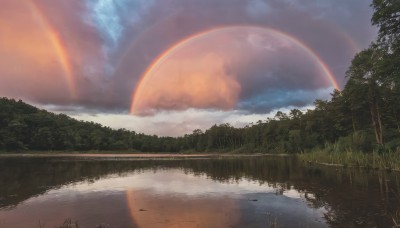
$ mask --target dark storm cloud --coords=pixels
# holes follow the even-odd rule
[[[363,0],[332,0],[328,1],[310,0],[148,0],[74,0],[68,1],[34,0],[63,39],[69,56],[76,82],[77,98],[71,100],[69,95],[57,94],[57,90],[47,93],[43,87],[38,91],[25,94],[24,85],[4,95],[21,96],[42,104],[71,105],[115,112],[127,111],[131,103],[132,94],[141,76],[154,59],[174,44],[188,36],[212,28],[230,25],[250,25],[274,28],[289,34],[303,42],[318,54],[331,70],[340,84],[344,85],[344,73],[357,47],[366,47],[376,34],[376,29],[370,26],[370,19],[372,12],[369,6],[370,2]],[[310,78],[307,73],[314,69],[301,69],[309,66],[299,59],[298,65],[285,66],[284,61],[296,62],[292,60],[270,58],[276,63],[266,68],[261,59],[254,59],[246,69],[229,69],[236,73],[249,75],[249,80],[242,82],[243,92],[240,96],[239,108],[259,112],[292,105],[309,105],[319,94],[311,92],[320,89],[320,79]],[[15,13],[24,13],[22,4],[16,4],[14,0],[5,0],[0,3],[1,8],[14,4]],[[300,100],[290,98],[295,91],[310,91]],[[266,97],[273,98],[279,102],[264,102]],[[278,88],[278,92],[264,87],[267,85]],[[52,70],[45,74],[54,75],[56,71]],[[6,80],[10,84],[19,82]],[[280,81],[270,81],[275,79],[280,77]]]
[[[190,35],[197,32],[221,26],[242,24],[271,27],[292,35],[303,42],[312,49],[327,63],[340,85],[344,85],[344,73],[347,68],[354,53],[358,47],[366,47],[375,35],[375,29],[370,26],[371,10],[367,1],[360,0],[352,1],[331,1],[327,3],[321,3],[321,1],[263,1],[259,0],[243,1],[222,0],[216,1],[207,0],[203,1],[175,1],[157,2],[140,21],[136,27],[145,28],[142,32],[132,28],[131,38],[123,46],[131,46],[124,59],[120,60],[121,64],[114,78],[115,85],[120,88],[121,94],[127,94],[118,102],[122,104],[130,102],[132,92],[136,83],[148,66],[156,57],[170,46]],[[287,72],[279,71],[280,75],[290,75],[282,88],[290,89],[302,83],[307,82],[305,90],[313,85],[313,80],[299,80],[288,67]],[[246,93],[262,92],[262,81],[253,80],[241,85],[245,87],[244,98],[248,97]],[[262,63],[253,65],[253,72],[242,72],[251,75],[264,75],[272,71],[264,68]],[[129,82],[120,87],[121,82]],[[251,83],[255,86],[250,88]]]
[[[238,103],[238,108],[242,110],[252,110],[253,113],[269,113],[275,110],[279,109],[283,107],[291,107],[299,108],[307,106],[312,105],[316,98],[317,97],[321,99],[328,99],[327,95],[331,91],[326,89],[312,90],[287,90],[271,89],[266,91],[241,102]]]
[[[242,90],[240,100],[244,101],[252,99],[276,90],[285,91],[307,90],[311,91],[318,88],[325,87],[331,87],[326,76],[321,72],[321,68],[316,61],[308,56],[304,56],[303,52],[291,50],[293,48],[280,48],[278,53],[271,55],[267,52],[260,56],[260,55],[248,58],[247,61],[241,63],[233,64],[234,69],[229,70],[236,73],[238,76]],[[286,105],[291,105],[291,100],[287,100],[288,104]],[[267,110],[271,109],[271,107],[265,107]],[[283,103],[281,107],[285,107]]]

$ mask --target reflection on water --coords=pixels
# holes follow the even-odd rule
[[[276,221],[283,227],[375,227],[391,227],[396,214],[400,209],[400,179],[398,174],[362,170],[338,169],[330,167],[305,166],[292,157],[262,157],[257,157],[164,158],[133,159],[125,157],[116,159],[112,158],[58,157],[0,158],[0,227],[37,227],[39,221],[47,227],[53,227],[61,224],[68,218],[79,222],[80,227],[94,227],[101,225],[112,227],[266,227]]]

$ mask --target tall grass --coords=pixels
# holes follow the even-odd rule
[[[376,150],[371,153],[366,153],[358,151],[354,151],[351,149],[347,149],[344,151],[338,151],[336,147],[338,146],[334,144],[332,145],[328,145],[323,149],[315,149],[308,152],[305,152],[298,155],[299,159],[304,161],[311,162],[327,164],[332,165],[336,165],[352,167],[362,167],[376,169],[380,169],[393,170],[400,171],[400,150],[379,152]]]
[[[311,150],[298,155],[301,160],[311,162],[322,163],[334,165],[371,168],[376,169],[400,170],[400,143],[396,140],[388,143],[384,146],[380,146],[374,145],[374,139],[372,134],[366,131],[357,131],[350,135],[340,138],[334,143],[326,143],[324,147]]]
[[[63,223],[62,225],[54,227],[57,228],[78,228],[80,227],[77,221],[75,221],[75,222],[70,219],[66,219]],[[44,222],[43,224],[40,220],[37,225],[36,228],[46,228],[46,226]],[[103,228],[102,226],[98,226],[99,228]]]
[[[285,227],[281,224],[279,222],[277,217],[270,215],[272,214],[267,213],[267,224],[268,226],[266,227],[273,228],[283,228]]]
[[[400,227],[400,211],[399,211],[392,216],[393,225],[395,225],[392,227]]]

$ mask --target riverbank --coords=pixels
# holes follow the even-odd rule
[[[346,167],[358,167],[362,168],[375,169],[396,171],[400,171],[400,151],[379,153],[375,152],[369,153],[356,152],[352,151],[340,152],[334,152],[323,150],[312,150],[312,151],[299,154],[297,156],[301,161],[331,166]]]
[[[109,154],[103,153],[69,153],[62,152],[58,153],[8,153],[0,154],[0,158],[3,157],[66,157],[89,158],[199,158],[222,157],[243,157],[266,156],[291,156],[288,154],[264,154],[260,153],[248,154],[223,153],[188,153],[190,154],[182,153],[107,153]]]

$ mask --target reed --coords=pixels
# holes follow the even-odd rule
[[[285,227],[281,224],[279,222],[277,217],[270,215],[272,214],[267,214],[267,224],[268,226],[266,227],[273,228],[283,228]]]
[[[63,223],[62,225],[56,226],[56,228],[78,228],[80,227],[77,221],[75,221],[75,222],[70,219],[66,219]],[[41,221],[39,221],[36,227],[37,228],[46,228],[46,224]],[[101,226],[100,228],[102,228]]]
[[[344,151],[338,151],[335,145],[329,145],[322,149],[315,149],[308,152],[304,152],[298,155],[298,158],[303,161],[317,163],[328,165],[342,166],[347,167],[361,167],[374,169],[389,170],[400,171],[400,150],[394,151],[386,150],[388,151],[374,151],[370,153],[366,153],[358,151],[354,151],[351,149],[347,149]]]

